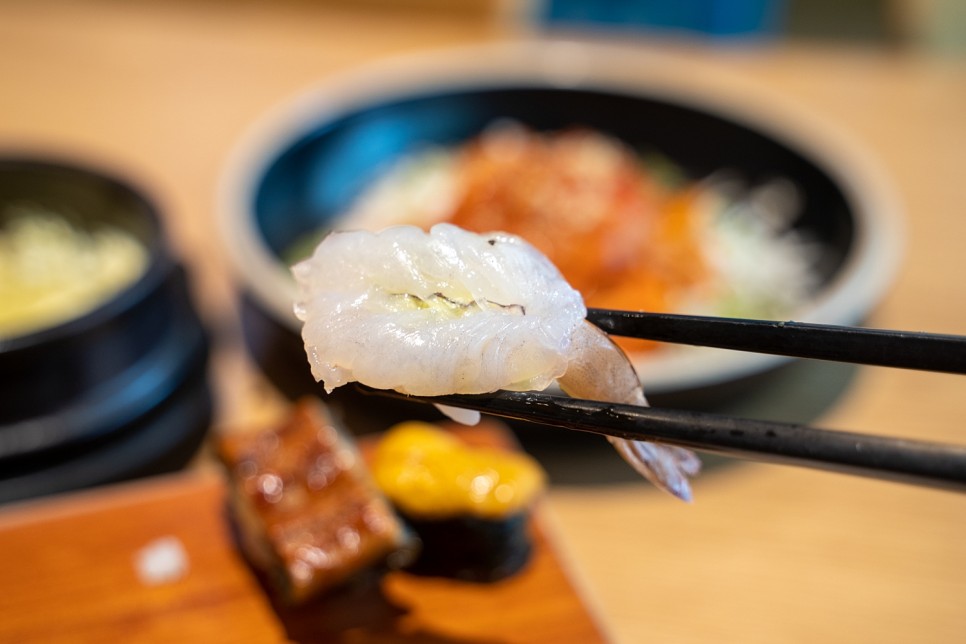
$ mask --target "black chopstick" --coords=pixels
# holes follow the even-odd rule
[[[960,374],[966,374],[966,336],[876,329],[782,321],[772,321],[598,309],[588,309],[587,319],[611,335],[640,338],[650,340],[839,362]]]
[[[417,397],[360,386],[361,391],[419,402],[439,404],[475,410],[505,418],[623,438],[661,442],[699,450],[767,462],[795,465],[962,492],[966,491],[966,447],[929,442],[821,429],[796,424],[738,418],[692,411],[654,408],[598,402],[537,393],[497,392],[493,394]]]

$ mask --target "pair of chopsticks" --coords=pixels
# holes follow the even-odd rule
[[[802,466],[966,492],[966,447],[930,442],[814,428],[797,424],[747,419],[683,410],[662,409],[591,401],[538,393],[497,392],[493,394],[419,397],[366,389],[370,392],[412,400],[470,409],[510,419],[630,439],[653,441],[753,460]],[[966,337],[962,336],[798,323],[590,309],[586,318],[611,335],[803,358],[961,374],[966,373]]]

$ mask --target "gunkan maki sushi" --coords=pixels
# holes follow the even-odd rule
[[[377,484],[422,543],[420,553],[407,570],[416,574],[448,577],[479,582],[498,581],[519,572],[528,562],[532,548],[529,530],[529,515],[535,501],[545,488],[546,475],[536,461],[524,453],[489,447],[471,446],[446,430],[428,423],[412,421],[391,427],[377,446],[372,463],[372,472]]]

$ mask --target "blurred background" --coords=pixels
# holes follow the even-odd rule
[[[791,39],[813,39],[827,43],[838,42],[886,46],[909,46],[951,51],[963,48],[963,10],[960,3],[949,0],[859,0],[846,5],[826,0],[811,2],[800,0],[701,1],[673,3],[641,1],[637,2],[570,2],[566,0],[547,0],[522,9],[529,10],[539,24],[553,27],[567,25],[578,27],[593,25],[636,31],[646,34],[687,34],[718,38],[769,36]]]
[[[224,2],[213,1],[135,2],[42,2],[0,2],[4,41],[1,137],[6,149],[42,150],[101,161],[144,185],[168,215],[169,233],[194,271],[220,339],[234,327],[222,312],[232,311],[233,293],[212,221],[216,188],[227,157],[250,124],[293,94],[361,65],[396,55],[456,45],[545,37],[614,42],[675,54],[709,70],[712,76],[769,87],[872,146],[886,170],[894,175],[912,174],[923,181],[899,187],[903,199],[913,199],[927,210],[956,176],[941,147],[924,136],[957,141],[962,132],[918,132],[906,124],[941,114],[955,123],[962,112],[962,60],[966,45],[964,4],[950,0],[763,1],[615,2],[472,0],[452,4],[443,0]],[[239,387],[221,391],[221,411],[232,419]],[[911,326],[917,326],[917,307],[903,312]],[[933,253],[930,261],[941,262],[945,254]]]
[[[839,128],[866,148],[881,166],[906,214],[905,253],[893,287],[871,315],[874,326],[953,333],[966,333],[966,285],[963,281],[962,169],[966,163],[966,5],[961,0],[623,0],[273,0],[0,0],[0,151],[75,160],[112,170],[143,188],[159,207],[170,243],[189,271],[192,298],[211,336],[212,428],[259,426],[282,414],[290,403],[253,363],[244,346],[239,320],[237,284],[216,223],[217,194],[226,163],[249,126],[293,94],[374,62],[401,55],[462,45],[547,38],[612,43],[682,58],[710,80],[758,85]],[[750,464],[699,480],[695,507],[681,509],[622,477],[576,475],[549,495],[548,522],[588,600],[614,641],[909,641],[954,642],[966,631],[966,502],[958,495],[789,468]],[[781,399],[770,393],[731,401],[728,410],[857,431],[879,431],[962,443],[966,401],[956,377],[863,369],[823,380],[825,385]],[[568,452],[557,467],[570,474],[587,464]],[[190,467],[212,467],[203,447]]]

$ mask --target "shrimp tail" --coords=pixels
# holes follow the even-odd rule
[[[570,396],[600,401],[648,406],[640,379],[626,355],[605,333],[588,321],[577,330],[572,358],[564,375],[558,378],[558,385]],[[689,478],[700,473],[701,462],[693,452],[684,448],[644,441],[607,437],[621,457],[639,473],[659,488],[682,500],[691,501],[692,496]]]
[[[639,473],[657,487],[688,503],[693,499],[688,476],[696,475],[700,470],[700,462],[696,456],[688,450],[674,446],[662,445],[650,442],[612,437],[607,438],[625,461]]]

